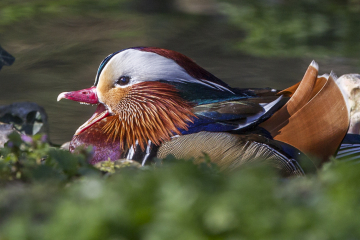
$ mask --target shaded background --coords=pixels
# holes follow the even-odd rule
[[[4,0],[0,2],[0,45],[17,59],[11,67],[4,67],[0,73],[0,105],[8,104],[19,101],[29,101],[36,102],[45,108],[49,117],[51,141],[59,144],[70,140],[75,130],[91,116],[96,108],[64,100],[57,104],[56,97],[60,92],[83,89],[92,86],[99,63],[110,53],[125,48],[135,46],[154,46],[176,50],[192,58],[200,65],[234,87],[270,87],[281,89],[300,81],[309,63],[314,59],[320,64],[320,74],[334,70],[339,76],[346,73],[360,72],[360,0],[337,1],[314,0],[310,1],[280,0],[232,0],[55,0],[29,0],[25,1]]]

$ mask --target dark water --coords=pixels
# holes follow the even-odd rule
[[[167,18],[163,16],[153,18],[146,15],[136,19],[125,20],[116,18],[106,19],[98,17],[74,17],[38,22],[21,23],[5,29],[0,37],[0,44],[17,58],[13,66],[3,68],[0,72],[0,105],[21,101],[30,101],[38,103],[46,109],[49,119],[51,141],[57,143],[62,143],[70,140],[76,129],[91,116],[96,107],[83,105],[66,100],[56,101],[58,94],[64,91],[78,90],[92,86],[98,65],[109,53],[132,46],[154,46],[172,49],[181,52],[195,60],[198,64],[232,86],[244,88],[249,87],[270,87],[282,89],[300,81],[309,63],[314,58],[320,64],[320,73],[328,73],[333,69],[338,76],[348,73],[360,72],[357,60],[341,57],[317,57],[307,53],[305,57],[257,57],[250,54],[234,50],[226,45],[232,39],[241,35],[239,31],[224,27],[223,19],[207,17],[196,18],[183,16]]]

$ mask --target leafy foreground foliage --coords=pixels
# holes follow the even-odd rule
[[[216,167],[210,164],[194,165],[192,161],[184,161],[168,158],[151,166],[140,168],[133,165],[126,167],[120,164],[105,163],[100,167],[116,172],[112,174],[103,173],[86,163],[89,150],[75,156],[58,149],[53,149],[37,136],[32,139],[12,135],[6,147],[1,149],[0,168],[1,172],[0,209],[0,239],[167,239],[334,239],[358,239],[360,235],[359,221],[360,199],[360,165],[333,161],[315,175],[299,178],[281,179],[271,170],[263,166],[252,166],[237,171],[219,172]]]

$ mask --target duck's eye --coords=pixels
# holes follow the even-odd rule
[[[117,84],[121,86],[127,85],[130,81],[130,77],[126,76],[122,76],[116,81],[116,85]]]

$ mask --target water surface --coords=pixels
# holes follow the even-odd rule
[[[280,89],[286,88],[300,81],[311,60],[315,59],[320,64],[320,73],[328,73],[333,69],[338,76],[348,73],[360,72],[358,62],[353,58],[334,56],[320,56],[307,52],[304,56],[288,57],[273,56],[259,57],[233,49],[230,43],[235,39],[241,38],[243,34],[237,29],[229,27],[221,17],[207,16],[195,17],[191,15],[159,15],[155,17],[144,14],[127,18],[119,17],[106,18],[95,16],[88,16],[66,17],[37,21],[21,22],[5,28],[2,32],[0,38],[0,43],[5,49],[17,58],[13,66],[3,68],[0,72],[0,105],[9,104],[13,102],[26,101],[36,102],[45,108],[49,118],[51,140],[59,144],[70,140],[76,129],[90,117],[95,110],[94,106],[88,106],[66,100],[56,102],[57,95],[64,91],[78,90],[92,86],[99,63],[110,53],[125,48],[135,46],[154,46],[176,50],[190,57],[203,67],[233,87],[270,87]]]

